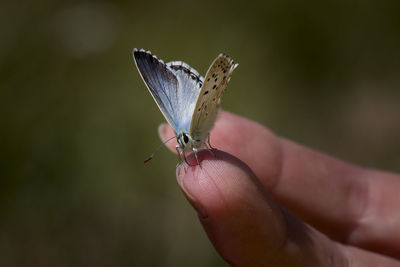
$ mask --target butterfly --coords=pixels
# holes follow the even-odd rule
[[[222,53],[213,61],[204,78],[194,69],[184,62],[180,61],[174,61],[166,63],[159,59],[148,50],[133,48],[133,56],[135,63],[144,82],[165,118],[175,131],[177,142],[176,149],[180,159],[184,158],[187,164],[185,153],[190,152],[194,152],[197,164],[200,165],[197,155],[198,150],[203,147],[210,149],[212,148],[209,142],[209,133],[215,123],[220,105],[221,96],[225,89],[233,71],[238,65],[228,56]],[[153,157],[154,153],[145,161],[148,161]],[[208,138],[208,144],[205,143]]]

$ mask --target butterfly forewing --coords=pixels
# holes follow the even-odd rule
[[[193,139],[204,141],[215,122],[218,112],[221,96],[225,89],[233,71],[237,66],[229,56],[222,54],[220,54],[214,61],[207,72],[199,95],[196,104],[192,118],[190,128],[190,133]]]
[[[177,107],[173,93],[177,91],[178,81],[172,71],[166,66],[164,62],[153,55],[148,51],[141,49],[134,49],[133,56],[137,67],[142,78],[161,111],[168,122],[176,130],[176,117],[178,113]]]
[[[174,129],[178,133],[182,131],[189,132],[190,124],[195,104],[199,94],[203,79],[198,72],[185,63],[180,61],[176,61],[165,64],[162,60],[159,59],[149,51],[142,49],[134,49],[133,54],[137,67],[145,83],[167,121]]]

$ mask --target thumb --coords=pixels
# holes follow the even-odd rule
[[[336,243],[304,224],[288,213],[271,199],[265,189],[252,172],[244,163],[225,152],[214,150],[216,157],[212,156],[208,151],[204,150],[197,153],[202,166],[197,166],[192,154],[188,159],[190,166],[179,166],[177,170],[177,180],[186,197],[199,214],[199,219],[213,244],[223,258],[232,265],[247,266],[262,266],[270,264],[280,264],[279,266],[345,266],[341,263],[344,259]]]

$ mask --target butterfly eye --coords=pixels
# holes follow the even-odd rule
[[[186,143],[190,142],[189,141],[189,139],[186,134],[183,134],[183,141]]]

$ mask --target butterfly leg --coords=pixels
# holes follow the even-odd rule
[[[215,149],[211,147],[207,144],[204,145],[206,145],[206,149],[212,156],[216,157],[216,155],[213,150]]]
[[[178,161],[179,159],[178,164],[181,164],[183,160],[182,159],[180,148],[180,146],[178,145],[176,145],[176,149],[178,156]]]
[[[193,151],[198,165],[201,167],[199,168],[202,168],[197,155],[198,150],[196,148],[192,148]]]
[[[211,145],[210,140],[210,133],[208,133],[207,142],[208,146],[212,149],[216,149]]]
[[[176,167],[177,167],[183,163],[182,157],[182,153],[184,158],[184,159],[187,164],[186,158],[184,153],[180,150],[182,148],[178,145],[176,145],[176,149],[178,156],[178,163]],[[184,169],[186,173],[186,167],[184,164]]]
[[[210,139],[210,134],[208,134],[207,143],[205,143],[207,149],[215,158],[216,156],[216,155],[213,150],[215,149],[215,148],[211,146]]]

